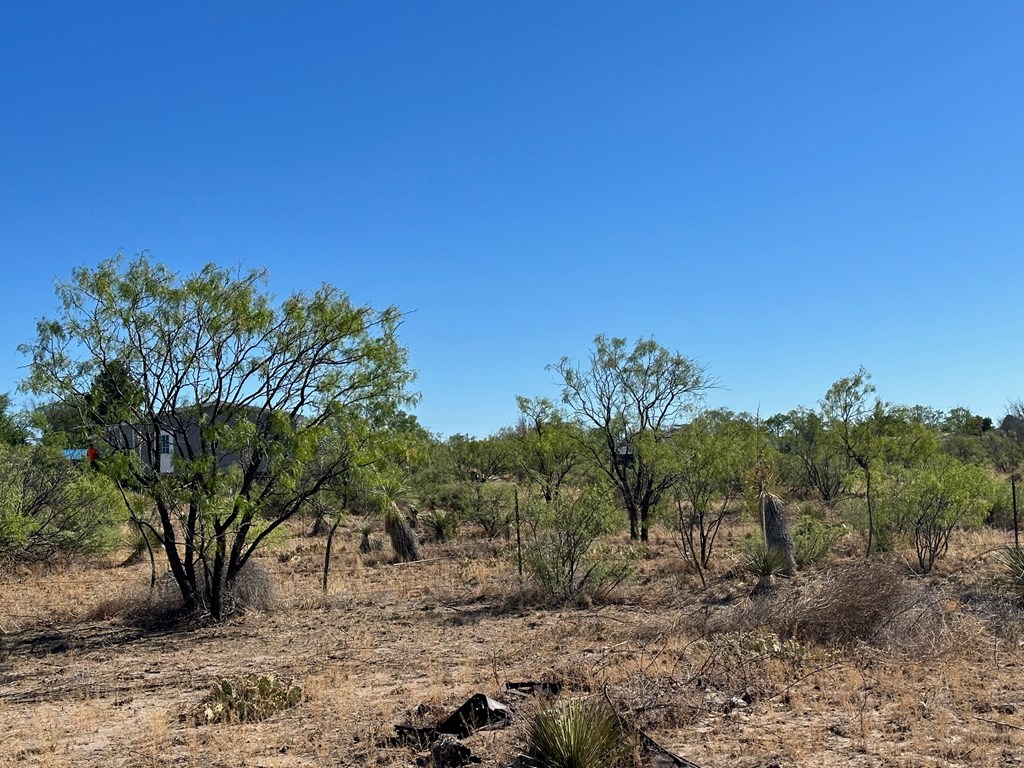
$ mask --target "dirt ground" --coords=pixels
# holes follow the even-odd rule
[[[764,606],[749,599],[753,580],[739,569],[725,539],[717,572],[705,590],[684,570],[669,533],[656,534],[636,581],[619,589],[612,600],[583,607],[541,608],[526,598],[505,541],[488,541],[467,528],[455,543],[426,545],[422,562],[398,566],[382,555],[359,556],[354,521],[336,546],[330,589],[320,591],[323,540],[296,536],[259,560],[277,584],[272,607],[246,612],[221,626],[144,628],[133,616],[147,599],[149,565],[116,568],[116,562],[67,570],[8,574],[0,583],[0,766],[261,766],[411,766],[426,752],[394,741],[396,723],[434,723],[478,691],[515,705],[511,727],[477,732],[463,741],[486,766],[509,766],[519,751],[536,701],[503,693],[506,681],[559,681],[562,699],[607,695],[627,718],[674,752],[705,768],[824,766],[1024,766],[1024,620],[997,580],[993,549],[1008,542],[998,533],[964,534],[932,577],[900,576],[915,599],[909,619],[884,637],[839,643],[777,634]],[[301,703],[257,723],[201,724],[203,704],[217,679],[271,671],[302,687]],[[779,587],[792,593],[827,572],[812,570]]]

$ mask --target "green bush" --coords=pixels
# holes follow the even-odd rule
[[[611,547],[597,545],[598,538],[621,527],[621,515],[616,511],[606,488],[590,487],[579,493],[560,493],[540,516],[537,538],[526,547],[525,563],[538,587],[547,598],[556,602],[564,602],[586,597],[600,597],[632,575],[635,556],[632,552],[623,554]]]
[[[264,719],[278,712],[296,705],[302,699],[302,689],[272,674],[252,674],[245,676],[219,679],[214,686],[210,696],[203,704],[201,722],[209,724],[215,723],[252,722]]]
[[[458,536],[458,515],[453,511],[441,509],[434,509],[418,516],[418,525],[425,533],[428,538],[441,543],[453,540]]]
[[[794,530],[794,555],[798,565],[803,566],[821,563],[831,557],[837,542],[845,533],[847,529],[843,524],[830,524],[813,514],[803,514]]]
[[[527,768],[613,768],[631,765],[631,745],[615,713],[604,703],[573,701],[564,706],[542,709],[533,719],[522,763]]]
[[[127,513],[123,502],[114,485],[105,477],[88,466],[71,462],[59,450],[44,446],[3,449],[0,453],[0,560],[24,562],[48,562],[111,551],[120,544],[121,526]]]

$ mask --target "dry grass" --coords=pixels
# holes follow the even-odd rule
[[[697,591],[682,572],[672,539],[655,537],[638,579],[605,605],[544,611],[525,604],[513,564],[497,555],[500,544],[465,535],[454,543],[424,545],[422,563],[392,565],[386,552],[360,556],[354,528],[338,534],[329,593],[318,588],[324,542],[300,537],[260,560],[277,585],[273,606],[245,612],[226,625],[167,630],[132,621],[132,613],[147,596],[148,565],[119,569],[110,564],[61,572],[23,571],[0,582],[0,766],[409,766],[418,753],[393,741],[395,723],[433,723],[478,691],[497,696],[506,681],[559,679],[567,696],[599,695],[604,686],[619,708],[663,744],[703,766],[1024,766],[1024,658],[1020,612],[997,585],[995,549],[1009,541],[1006,534],[987,532],[962,536],[934,575],[914,578],[897,558],[884,572],[885,599],[865,600],[884,573],[849,562],[801,574],[765,603],[749,602],[753,579],[744,576],[726,547],[708,591]],[[283,675],[303,688],[303,701],[259,723],[195,726],[194,714],[215,679],[267,672]],[[476,733],[465,741],[487,766],[508,766],[522,743],[534,702],[525,700],[511,729]],[[836,617],[866,631],[838,631]],[[741,540],[743,530],[731,530],[722,542]]]

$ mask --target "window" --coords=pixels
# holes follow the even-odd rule
[[[171,453],[170,440],[170,435],[166,434],[161,434],[161,446],[160,450],[161,454],[165,455],[169,455]]]

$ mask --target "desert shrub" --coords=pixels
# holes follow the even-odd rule
[[[302,690],[287,680],[271,674],[252,674],[233,678],[222,678],[216,682],[210,696],[202,705],[200,722],[209,724],[216,723],[251,722],[258,721],[298,704],[302,696]]]
[[[556,602],[570,601],[582,597],[602,596],[630,576],[634,559],[609,547],[596,546],[598,538],[617,529],[620,524],[620,516],[615,509],[607,489],[592,485],[578,494],[560,493],[542,514],[537,537],[526,549],[525,564],[544,596]]]
[[[115,488],[109,480],[86,465],[71,462],[58,450],[45,446],[4,449],[0,453],[0,560],[26,562],[49,562],[111,551],[119,544],[125,508]]]
[[[368,554],[383,549],[383,540],[377,535],[375,526],[371,523],[365,523],[359,527],[358,531],[360,535],[359,551],[364,554]]]
[[[458,515],[452,511],[443,509],[433,509],[419,516],[418,524],[428,538],[441,543],[453,540],[458,536]]]
[[[793,533],[794,547],[794,556],[798,565],[803,566],[818,564],[830,558],[834,551],[837,542],[846,533],[846,527],[841,524],[828,524],[817,515],[805,513],[801,517]]]
[[[632,765],[632,745],[615,712],[607,704],[591,701],[572,701],[565,705],[545,708],[539,711],[532,722],[521,762],[525,768],[614,768]]]
[[[1013,518],[1012,495],[1010,482],[1004,481],[995,481],[990,484],[989,491],[985,499],[985,523],[996,528],[1007,530],[1013,530]]]
[[[250,561],[241,570],[232,584],[226,585],[223,597],[224,614],[228,615],[246,610],[260,611],[273,608],[277,598],[277,587],[271,572],[258,563]]]
[[[469,519],[478,524],[487,538],[509,537],[514,524],[511,489],[507,486],[495,483],[475,483],[467,514]]]

